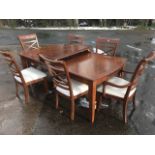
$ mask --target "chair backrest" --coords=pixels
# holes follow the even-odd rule
[[[110,38],[98,37],[96,40],[96,53],[98,53],[98,49],[102,50],[103,51],[108,55],[115,56],[116,50],[120,42],[120,39],[114,38],[116,39]]]
[[[71,86],[71,82],[68,70],[65,62],[63,61],[54,60],[50,60],[45,57],[41,54],[39,54],[40,59],[45,62],[45,63],[47,66],[49,73],[53,78],[54,87],[57,88],[55,87],[59,87],[61,88],[69,91],[70,92],[70,96],[73,96],[72,88]]]
[[[67,34],[69,35],[67,36],[69,44],[84,44],[84,36],[80,35],[71,34]]]
[[[38,49],[39,47],[38,39],[36,34],[29,34],[25,35],[19,35],[18,38],[23,49],[25,51],[33,49]]]
[[[13,76],[15,80],[15,77],[19,79],[21,79],[19,80],[23,82],[21,83],[25,83],[24,79],[21,73],[20,69],[15,60],[13,56],[10,52],[6,51],[5,52],[1,51],[0,52],[4,57],[9,66],[10,70],[13,75]]]
[[[139,80],[141,76],[144,72],[146,65],[151,61],[155,59],[155,51],[154,51],[150,53],[147,57],[142,59],[138,64],[135,70],[130,82],[131,84],[128,88],[126,95],[126,98],[128,96],[131,91],[137,87]]]

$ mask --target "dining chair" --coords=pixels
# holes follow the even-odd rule
[[[80,35],[71,34],[67,34],[69,35],[67,36],[69,44],[84,44],[84,36]]]
[[[115,56],[116,51],[120,42],[120,39],[114,38],[110,38],[98,37],[96,40],[96,48],[93,48],[93,52],[100,54],[106,55]]]
[[[71,80],[70,75],[66,64],[64,61],[54,60],[50,60],[46,58],[42,55],[40,53],[40,58],[41,56],[43,60],[44,59],[48,69],[49,73],[53,78],[54,87],[56,91],[56,110],[59,106],[59,96],[62,96],[70,100],[71,101],[70,110],[70,119],[73,120],[74,120],[75,114],[75,100],[80,97],[86,95],[88,91],[88,85],[72,79]]]
[[[22,47],[23,50],[25,51],[33,49],[39,49],[39,44],[37,36],[34,32],[33,34],[21,35],[18,36],[18,38]]]
[[[0,51],[0,52],[4,57],[8,64],[12,73],[16,86],[16,96],[19,97],[18,93],[19,85],[21,85],[22,86],[24,90],[25,101],[26,105],[29,101],[29,86],[30,86],[37,83],[42,82],[44,83],[45,92],[47,93],[48,91],[47,78],[46,80],[47,75],[43,72],[42,72],[39,70],[32,67],[24,68],[26,69],[20,70],[20,69],[17,63],[16,62],[16,61],[11,53],[12,52],[6,52]]]
[[[101,85],[97,88],[97,92],[101,94],[100,99],[99,105],[98,108],[101,106],[102,100],[102,99],[107,97],[109,98],[113,98],[118,99],[122,101],[123,111],[123,119],[124,123],[127,123],[127,112],[128,102],[132,100],[134,109],[135,107],[135,99],[136,95],[137,87],[140,77],[144,71],[145,68],[149,61],[151,61],[155,59],[155,52],[151,52],[147,57],[142,59],[138,64],[134,72],[131,72],[123,70],[122,71],[121,77],[113,77],[111,78],[102,85]],[[131,74],[131,80],[129,81],[126,80],[123,75],[125,74]]]

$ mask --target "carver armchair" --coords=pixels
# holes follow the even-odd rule
[[[107,98],[107,97],[110,98],[118,99],[122,101],[123,111],[123,119],[124,123],[127,123],[127,114],[128,102],[132,100],[134,108],[135,108],[135,99],[137,87],[140,77],[144,71],[146,66],[147,65],[149,61],[151,61],[155,59],[155,52],[151,52],[148,56],[140,61],[137,66],[134,72],[125,71],[123,70],[121,75],[123,76],[125,74],[132,74],[131,80],[129,81],[126,80],[122,77],[113,77],[111,78],[102,85],[100,85],[97,89],[97,93],[98,91],[101,95],[101,96],[98,108],[101,104],[102,103],[102,99]]]
[[[87,94],[88,89],[88,85],[85,84],[75,80],[71,79],[68,70],[66,63],[63,61],[54,60],[50,60],[46,58],[42,55],[40,53],[40,57],[44,60],[46,64],[50,75],[51,75],[54,85],[56,92],[56,108],[60,107],[59,106],[59,96],[62,96],[70,100],[71,104],[70,105],[70,119],[73,120],[74,120],[75,114],[75,100],[80,97]]]
[[[39,49],[39,44],[37,36],[34,32],[33,34],[21,35],[18,36],[18,38],[22,47],[23,50],[25,51],[33,49]]]
[[[70,34],[68,34],[67,39],[68,39],[68,43],[71,44],[84,44],[84,36],[80,35]]]
[[[25,101],[26,105],[29,101],[29,88],[28,90],[29,86],[30,86],[37,83],[42,82],[44,83],[45,90],[46,94],[48,91],[47,78],[46,80],[47,76],[44,72],[43,72],[39,70],[32,67],[24,68],[26,69],[20,70],[20,69],[13,56],[11,53],[12,52],[2,52],[2,51],[0,52],[4,57],[5,59],[8,64],[14,79],[16,86],[16,96],[19,97],[18,92],[19,86],[22,86],[24,90]]]
[[[113,38],[109,38],[99,37],[96,39],[96,48],[93,48],[93,51],[96,53],[106,55],[115,56],[116,52],[117,49],[120,42],[120,39]]]

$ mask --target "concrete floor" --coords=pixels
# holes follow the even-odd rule
[[[10,135],[29,134],[37,135],[44,134],[50,135],[61,134],[69,135],[74,134],[80,135],[87,134],[91,135],[96,134],[100,135],[102,134],[113,135],[117,134],[121,135],[132,134],[155,134],[155,97],[154,93],[155,87],[155,72],[153,63],[148,66],[145,73],[140,80],[137,94],[136,103],[137,107],[135,111],[132,111],[132,104],[128,104],[128,114],[129,120],[127,125],[124,125],[122,121],[122,110],[121,103],[115,103],[114,101],[111,103],[109,108],[105,108],[100,111],[96,113],[95,124],[93,128],[92,128],[88,119],[89,114],[88,109],[82,108],[77,106],[76,113],[76,118],[74,122],[71,122],[68,116],[69,107],[69,103],[66,99],[61,99],[61,107],[58,111],[54,107],[55,100],[54,97],[54,93],[48,95],[44,94],[42,89],[42,85],[38,85],[34,87],[30,91],[34,93],[31,93],[30,103],[27,105],[24,104],[21,99],[16,98],[15,93],[15,85],[11,74],[7,65],[0,55],[0,134]],[[137,63],[130,54],[127,55],[123,54],[129,58],[129,63],[127,64],[127,68],[133,69],[133,65]],[[19,56],[18,58],[16,49],[14,52],[19,63]],[[23,98],[23,92],[21,88],[20,98]],[[134,56],[139,56],[136,52]],[[129,49],[126,53],[130,53]]]

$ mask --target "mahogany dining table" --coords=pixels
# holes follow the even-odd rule
[[[81,82],[88,84],[89,88],[88,95],[89,102],[90,118],[92,125],[94,124],[95,116],[96,93],[96,89],[98,85],[109,79],[111,77],[115,75],[124,67],[126,63],[126,59],[121,57],[107,56],[91,52],[88,45],[70,45],[58,44],[54,44],[52,45],[44,46],[39,49],[31,50],[24,52],[23,50],[20,54],[21,59],[23,67],[26,67],[29,61],[30,62],[41,63],[38,54],[42,54],[49,59],[53,59],[64,60],[66,63],[71,77]]]

